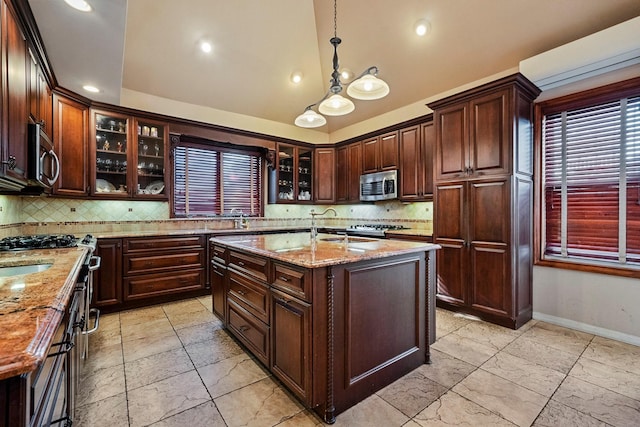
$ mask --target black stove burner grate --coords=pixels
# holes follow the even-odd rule
[[[5,251],[10,250],[33,249],[60,248],[67,248],[77,246],[77,238],[73,235],[67,234],[65,235],[40,235],[7,237],[0,240],[0,249]]]

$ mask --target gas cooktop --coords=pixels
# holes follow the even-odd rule
[[[378,236],[383,237],[385,232],[391,230],[400,230],[408,228],[401,225],[379,224],[363,224],[359,225],[354,225],[347,227],[346,231],[351,234],[359,234],[371,236]]]
[[[0,240],[0,251],[37,249],[60,248],[64,248],[75,247],[79,245],[95,245],[95,239],[90,235],[85,236],[82,240],[77,238],[73,235],[69,234],[48,234],[46,235],[37,235],[17,236],[7,237]]]

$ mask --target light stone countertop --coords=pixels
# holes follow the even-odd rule
[[[32,264],[51,263],[51,267],[41,272],[4,277],[0,277],[0,380],[34,370],[44,359],[74,289],[83,262],[87,254],[87,248],[76,247],[57,249],[42,249],[0,252],[0,267],[28,265]]]
[[[290,233],[232,236],[214,236],[209,240],[215,243],[307,268],[315,268],[333,265],[344,264],[417,252],[423,252],[439,249],[440,246],[428,243],[356,237],[349,237],[347,243],[340,235],[319,233],[314,244],[311,239],[309,231],[300,233]]]

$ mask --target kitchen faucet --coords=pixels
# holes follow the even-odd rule
[[[327,212],[332,211],[337,218],[337,213],[335,209],[331,208],[328,208],[323,211],[324,212],[318,213],[315,212],[314,209],[311,209],[310,214],[312,218],[311,223],[311,240],[314,241],[316,240],[317,232],[317,230],[315,222],[315,217],[325,215]]]
[[[237,229],[244,228],[248,226],[248,221],[244,218],[244,214],[242,210],[236,208],[232,208],[229,215],[233,216],[235,212],[236,213],[238,214],[238,218],[234,220],[234,227]]]

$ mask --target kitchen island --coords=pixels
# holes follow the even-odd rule
[[[333,423],[337,415],[424,363],[430,363],[429,346],[435,339],[435,250],[440,247],[434,244],[320,234],[313,240],[308,232],[259,235],[223,236],[210,238],[212,292],[228,330],[308,407],[313,409],[326,423]]]

